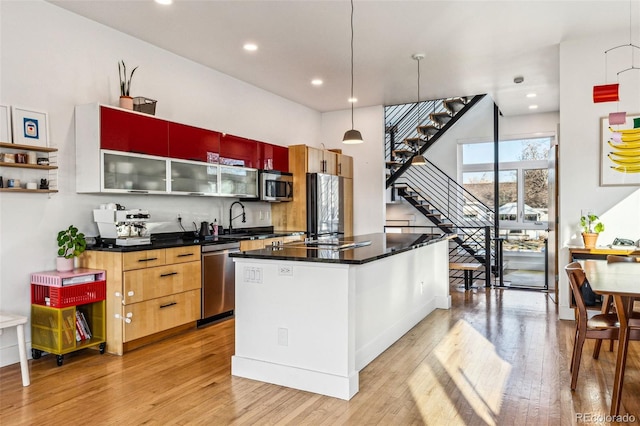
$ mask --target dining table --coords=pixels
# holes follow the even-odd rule
[[[618,345],[610,414],[615,417],[619,414],[629,341],[630,328],[640,328],[640,321],[630,318],[635,299],[640,299],[640,263],[632,262],[623,262],[609,263],[603,260],[582,260],[580,263],[592,288],[595,293],[613,298],[620,325]],[[602,309],[607,309],[604,305]]]

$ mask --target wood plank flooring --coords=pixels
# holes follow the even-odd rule
[[[616,353],[603,350],[599,360],[591,359],[593,342],[586,342],[577,390],[572,393],[569,388],[570,375],[568,369],[573,339],[573,322],[557,320],[556,307],[544,293],[519,290],[474,290],[466,293],[455,285],[452,289],[452,310],[437,310],[410,331],[360,373],[360,391],[350,402],[230,376],[230,358],[234,350],[234,321],[230,320],[131,351],[122,357],[87,350],[66,356],[63,367],[57,367],[54,355],[31,361],[31,386],[22,388],[18,363],[0,369],[0,425],[57,424],[154,425],[194,424],[219,425],[288,424],[297,425],[568,425],[577,423],[576,413],[605,416],[609,412]],[[640,348],[638,342],[631,342],[624,387],[621,412],[640,416]]]

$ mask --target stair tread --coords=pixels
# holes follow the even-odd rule
[[[404,140],[406,141],[404,142],[411,147],[414,147],[414,151],[418,149],[426,143],[426,141],[422,139],[418,138],[412,138]]]
[[[407,157],[414,155],[415,152],[411,150],[407,149],[395,149],[397,150],[393,150],[392,153],[394,156],[398,156]]]
[[[403,164],[402,162],[394,161],[387,161],[386,164],[387,167],[399,167]]]
[[[440,130],[437,126],[433,125],[425,125],[423,126],[419,126],[417,130],[418,130],[418,132],[425,136],[430,137],[434,135]]]
[[[441,126],[445,124],[452,119],[452,117],[449,112],[439,112],[437,113],[433,113],[429,115],[430,120],[437,124]]]
[[[452,98],[444,100],[443,103],[444,108],[445,108],[453,114],[454,114],[460,111],[465,106],[467,101],[465,98],[457,97],[456,98]]]

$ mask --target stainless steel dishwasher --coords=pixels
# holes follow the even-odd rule
[[[199,326],[221,318],[232,315],[235,305],[235,268],[233,260],[229,256],[230,253],[239,251],[240,242],[232,242],[230,243],[206,245],[202,246],[202,284],[201,307],[201,318],[198,322]]]

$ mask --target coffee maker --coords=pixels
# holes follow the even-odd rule
[[[146,224],[150,217],[149,211],[138,209],[119,210],[106,207],[105,209],[93,209],[94,220],[98,226],[100,235],[102,239],[115,239],[115,244],[121,246],[129,246],[150,244],[151,240],[147,230]]]

